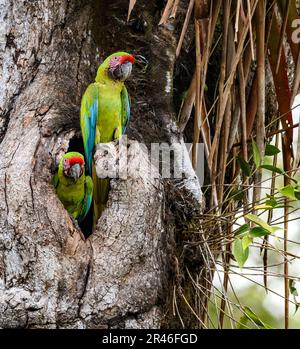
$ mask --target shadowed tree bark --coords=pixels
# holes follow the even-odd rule
[[[158,29],[159,9],[158,2],[141,1],[135,11],[134,21],[127,25],[126,21],[128,1],[76,1],[62,0],[54,2],[49,0],[31,1],[0,0],[0,62],[1,66],[0,109],[0,327],[55,328],[156,328],[167,322],[164,317],[171,287],[171,275],[174,271],[173,257],[175,253],[176,215],[176,203],[170,211],[166,202],[175,190],[197,213],[201,195],[200,187],[189,162],[183,164],[185,178],[180,185],[172,181],[144,177],[113,180],[107,209],[99,220],[96,231],[86,239],[56,197],[51,181],[53,170],[64,152],[80,145],[79,109],[82,92],[94,79],[96,69],[103,58],[114,51],[124,50],[145,56],[150,63],[146,71],[142,67],[136,66],[128,88],[132,98],[132,119],[128,134],[129,138],[144,142],[148,146],[154,142],[165,142],[185,147],[174,121],[172,86],[177,32],[174,25]],[[148,153],[138,158],[141,166],[148,164]],[[129,168],[138,159],[134,152],[129,158]]]

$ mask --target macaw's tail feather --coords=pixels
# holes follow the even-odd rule
[[[110,180],[108,179],[99,179],[96,174],[95,166],[93,166],[92,171],[94,187],[93,204],[94,202],[93,223],[93,230],[95,230],[98,220],[105,209],[108,198],[109,189],[110,185]]]

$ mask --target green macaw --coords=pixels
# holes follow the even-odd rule
[[[125,52],[118,52],[108,57],[100,66],[94,83],[89,85],[83,96],[81,105],[80,118],[80,122],[86,159],[87,163],[88,174],[92,176],[94,185],[93,205],[94,213],[93,226],[95,227],[98,220],[105,207],[107,201],[109,186],[109,179],[98,179],[93,161],[93,157],[95,146],[99,143],[108,143],[121,137],[125,132],[130,116],[130,99],[124,82],[131,74],[132,68],[135,58],[131,55]]]
[[[56,193],[67,211],[80,223],[86,216],[91,206],[93,193],[93,182],[91,176],[85,176],[85,164],[83,155],[76,152],[70,152],[63,155],[53,179],[53,183],[56,189]]]

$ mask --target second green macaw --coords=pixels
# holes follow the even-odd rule
[[[53,183],[55,187],[58,196],[65,208],[72,216],[75,219],[80,223],[84,220],[91,206],[93,191],[93,182],[90,176],[85,176],[85,164],[83,155],[76,152],[70,152],[63,155],[53,179]]]
[[[94,185],[93,204],[94,211],[93,226],[95,227],[98,220],[105,207],[107,201],[109,186],[109,179],[98,179],[93,161],[93,155],[95,150],[95,146],[99,143],[107,143],[117,139],[124,134],[130,117],[130,99],[124,82],[129,78],[135,58],[131,55],[125,52],[117,52],[108,57],[100,66],[97,72],[95,83],[89,85],[83,96],[81,105],[80,118],[80,122],[87,165],[88,173],[92,176]]]

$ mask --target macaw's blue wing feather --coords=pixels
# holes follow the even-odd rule
[[[96,125],[97,121],[99,100],[99,94],[98,83],[90,84],[83,96],[81,104],[80,118],[80,122],[82,133],[84,147],[87,164],[87,171],[90,176],[92,173],[92,163],[95,140]]]
[[[78,222],[81,223],[84,219],[88,213],[90,209],[92,203],[93,191],[93,182],[91,177],[89,176],[87,176],[85,180],[85,195],[83,204],[81,212],[79,217],[78,218]]]
[[[131,103],[129,95],[125,86],[124,86],[121,92],[122,108],[122,134],[125,134],[130,118],[130,115]]]

